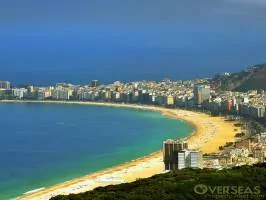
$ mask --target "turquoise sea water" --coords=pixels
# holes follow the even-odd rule
[[[156,112],[124,108],[116,108],[96,106],[78,105],[32,104],[0,104],[0,111],[1,115],[0,126],[0,156],[1,160],[0,171],[0,199],[4,200],[16,197],[28,191],[43,187],[45,187],[93,172],[129,161],[159,150],[162,146],[162,140],[169,138],[182,137],[187,135],[193,131],[193,127],[181,121],[170,119]]]

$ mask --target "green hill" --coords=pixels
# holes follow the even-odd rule
[[[257,65],[247,68],[240,72],[236,73],[232,73],[230,76],[226,77],[217,76],[213,78],[216,81],[221,81],[221,85],[219,89],[223,90],[244,91],[256,89],[261,89],[266,90],[266,64],[260,64],[262,65]]]
[[[156,175],[150,178],[140,180],[130,183],[116,185],[112,185],[105,187],[100,187],[88,192],[77,194],[73,194],[66,196],[58,196],[51,199],[54,200],[130,200],[188,200],[215,199],[243,199],[244,195],[246,199],[264,199],[264,195],[266,195],[266,164],[261,165],[251,166],[246,166],[230,169],[219,170],[205,169],[202,170],[198,169],[186,169],[173,171],[165,174]]]

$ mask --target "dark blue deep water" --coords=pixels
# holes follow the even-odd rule
[[[18,0],[0,2],[0,79],[9,80],[15,85],[29,83],[46,85],[64,81],[74,83],[87,83],[92,79],[99,79],[103,84],[118,80],[126,81],[141,80],[160,80],[166,77],[174,79],[186,79],[211,76],[218,72],[237,71],[249,65],[266,62],[266,3],[262,0],[168,0],[161,1],[147,0],[79,0],[78,3],[67,0],[52,1]]]
[[[95,106],[75,105],[31,104],[2,104],[0,106],[1,117],[0,124],[1,129],[0,134],[0,199],[6,200],[20,195],[28,191],[39,188],[44,187],[74,178],[128,161],[148,154],[161,149],[163,140],[169,138],[183,137],[189,134],[193,131],[193,127],[181,121],[170,119],[156,112],[147,111],[123,108],[115,108]]]

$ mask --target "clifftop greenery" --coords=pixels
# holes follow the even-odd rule
[[[190,200],[213,199],[213,198],[220,199],[241,199],[241,197],[249,195],[249,199],[263,199],[266,194],[266,163],[254,166],[245,166],[229,169],[220,170],[208,169],[186,169],[173,171],[165,174],[156,175],[150,178],[138,180],[134,182],[116,185],[112,185],[105,187],[100,187],[88,192],[77,194],[73,194],[66,196],[58,196],[51,199],[52,200],[116,200],[114,199],[123,200],[185,200],[189,199]]]
[[[229,76],[218,75],[213,78],[213,80],[217,81],[221,81],[221,84],[219,89],[224,90],[229,90],[245,92],[245,91],[250,90],[256,89],[257,90],[261,89],[266,90],[266,64],[259,64],[261,65],[256,65],[245,69],[240,72],[237,73],[233,73]]]

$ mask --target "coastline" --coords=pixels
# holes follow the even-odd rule
[[[232,122],[227,122],[221,117],[211,117],[206,114],[189,111],[152,106],[143,105],[110,103],[92,102],[50,101],[31,101],[9,100],[0,101],[0,103],[20,103],[65,104],[90,105],[98,106],[121,107],[137,109],[144,109],[159,112],[168,117],[184,121],[194,126],[194,131],[188,137],[188,141],[190,148],[201,150],[203,153],[218,152],[218,148],[226,143],[226,142],[233,141],[236,131],[236,127],[234,127]],[[100,186],[105,186],[111,184],[116,184],[124,182],[130,182],[140,178],[146,178],[159,173],[164,173],[164,168],[162,160],[162,151],[160,150],[144,157],[107,169],[106,169],[78,178],[46,188],[32,190],[34,192],[25,194],[17,199],[27,200],[25,199],[36,200],[48,199],[59,194],[63,194],[78,193],[88,191]]]

